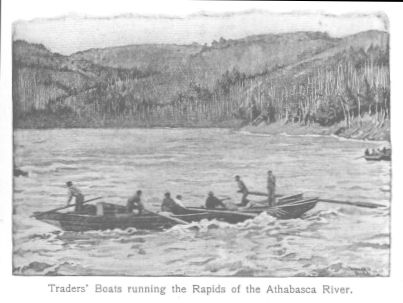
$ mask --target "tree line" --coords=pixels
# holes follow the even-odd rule
[[[281,75],[282,65],[255,75],[247,75],[234,68],[224,73],[212,88],[203,87],[194,80],[182,87],[177,87],[177,91],[168,100],[163,97],[163,90],[152,96],[146,92],[162,89],[152,84],[158,82],[158,77],[149,73],[115,71],[112,80],[90,87],[83,93],[66,98],[63,96],[53,99],[46,110],[85,116],[100,120],[122,120],[137,121],[146,125],[156,125],[166,122],[188,125],[202,121],[211,123],[233,119],[238,119],[248,123],[272,123],[278,121],[302,124],[316,123],[327,126],[344,121],[346,127],[350,127],[353,120],[360,120],[366,115],[371,116],[380,127],[390,118],[390,89],[388,52],[372,46],[366,50],[350,50],[329,59],[330,61],[315,67],[314,65],[292,71],[287,75]]]

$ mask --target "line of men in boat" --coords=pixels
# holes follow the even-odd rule
[[[366,155],[364,156],[371,156],[375,155],[384,154],[390,153],[391,149],[384,147],[381,149],[382,148],[374,149],[368,149],[368,148],[366,149],[364,154]]]
[[[165,192],[161,205],[161,211],[176,214],[182,214],[186,213],[187,209],[183,203],[182,196],[177,194],[175,198],[172,198],[170,192]],[[83,209],[84,196],[80,190],[70,180],[66,184],[68,191],[68,196],[67,205],[70,205],[71,201],[75,198],[75,212],[81,213]],[[128,199],[126,207],[129,214],[136,210],[140,216],[145,209],[142,198],[142,190],[137,190],[135,194]],[[219,198],[211,191],[209,191],[205,203],[205,209],[225,209],[229,208],[225,205],[224,201],[230,198]],[[268,206],[274,206],[276,202],[275,198],[276,178],[270,169],[267,175],[267,186]],[[241,201],[237,206],[246,207],[250,201],[247,198],[249,191],[247,187],[239,175],[234,177],[238,187],[238,193],[242,194]]]

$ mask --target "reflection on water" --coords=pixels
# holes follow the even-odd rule
[[[197,206],[202,205],[208,191],[212,190],[218,194],[232,197],[233,202],[238,202],[237,188],[232,178],[239,173],[251,189],[264,190],[266,171],[271,168],[277,176],[278,192],[291,194],[301,192],[331,199],[371,202],[389,205],[390,191],[390,162],[367,162],[360,158],[364,149],[377,147],[376,143],[342,140],[332,137],[310,136],[262,136],[215,129],[138,129],[110,130],[72,129],[68,130],[24,130],[15,132],[15,161],[17,166],[30,173],[28,178],[20,177],[14,179],[14,273],[32,275],[198,275],[278,276],[383,276],[389,274],[389,209],[368,209],[320,203],[302,219],[280,221],[263,214],[256,218],[236,225],[213,221],[204,221],[156,233],[131,229],[78,233],[66,232],[28,217],[35,211],[42,211],[64,205],[67,199],[64,184],[68,179],[76,183],[88,198],[102,195],[107,202],[124,204],[128,196],[141,187],[148,208],[156,210],[165,190],[182,194],[186,205]]]

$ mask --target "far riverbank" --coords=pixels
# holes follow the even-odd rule
[[[341,122],[328,127],[321,126],[317,124],[303,125],[295,123],[291,123],[277,122],[269,124],[262,123],[256,126],[249,125],[242,127],[242,131],[246,131],[251,133],[270,134],[306,135],[334,135],[345,138],[358,140],[381,141],[386,141],[390,142],[390,126],[389,121],[385,121],[382,126],[378,125],[369,119],[363,119],[361,122],[357,121],[352,121],[350,128],[346,128],[345,123]]]
[[[335,135],[341,137],[352,139],[376,141],[390,141],[390,123],[387,119],[381,125],[370,117],[365,117],[360,120],[353,120],[349,128],[347,128],[344,121],[327,127],[314,123],[308,125],[304,125],[297,123],[286,123],[283,121],[267,124],[263,122],[256,126],[246,125],[244,121],[237,119],[218,121],[142,121],[131,119],[105,119],[101,120],[88,117],[54,117],[51,115],[31,115],[21,119],[14,120],[14,125],[15,129],[38,129],[93,128],[161,128],[165,127],[170,128],[226,128],[245,131],[253,133],[274,134],[279,134],[284,133],[290,135]]]

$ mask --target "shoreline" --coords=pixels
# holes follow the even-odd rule
[[[22,125],[15,125],[12,131],[21,130],[33,130],[76,129],[156,129],[160,128],[173,129],[187,129],[218,128],[254,134],[278,135],[282,134],[294,136],[332,136],[352,140],[379,142],[386,142],[390,143],[390,124],[388,120],[383,127],[377,126],[371,119],[365,119],[358,121],[354,120],[349,128],[345,128],[344,121],[327,127],[316,124],[304,125],[293,123],[285,123],[281,121],[269,124],[262,123],[256,126],[246,125],[244,121],[233,119],[232,120],[218,121],[179,122],[146,123],[135,121],[131,121],[131,123],[120,123],[117,121],[109,121],[112,123],[82,123],[67,125],[63,123],[48,124],[46,123],[40,125],[33,123],[22,123]]]
[[[348,128],[346,128],[344,122],[342,122],[326,127],[315,124],[307,125],[303,125],[292,123],[277,122],[270,124],[262,124],[255,126],[248,125],[239,129],[242,131],[254,134],[258,134],[277,135],[282,134],[300,136],[332,136],[341,139],[374,142],[388,142],[390,145],[390,127],[389,122],[385,123],[385,126],[379,128],[372,120],[366,119],[361,121],[353,121],[352,125]]]

